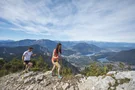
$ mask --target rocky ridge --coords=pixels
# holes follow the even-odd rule
[[[107,73],[107,75],[101,76],[95,77],[97,76],[91,76],[87,77],[80,74],[73,76],[69,79],[65,77],[61,78],[63,79],[58,79],[57,76],[53,76],[53,78],[50,74],[50,71],[44,72],[46,73],[40,72],[34,72],[30,71],[30,72],[22,74],[22,72],[12,74],[8,75],[5,76],[0,78],[0,90],[135,90],[135,71],[126,71],[120,72],[112,71]]]

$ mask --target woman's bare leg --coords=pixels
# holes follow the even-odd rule
[[[53,67],[51,71],[53,73],[54,70],[56,66],[54,64]]]
[[[60,76],[60,73],[61,67],[59,63],[57,63],[58,71],[58,76]]]

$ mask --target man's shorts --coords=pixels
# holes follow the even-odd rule
[[[24,60],[25,64],[27,64],[31,61],[25,61]]]

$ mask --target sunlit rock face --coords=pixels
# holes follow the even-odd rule
[[[64,75],[62,79],[60,79],[56,76],[51,76],[51,72],[50,71],[44,72],[46,73],[40,72],[35,72],[29,71],[31,72],[25,73],[21,72],[8,75],[0,78],[0,90],[135,90],[135,71],[125,71],[121,72],[115,71],[108,72],[107,75],[101,76],[91,76],[87,77],[80,74],[76,75],[75,75],[69,78],[70,77],[64,77]]]

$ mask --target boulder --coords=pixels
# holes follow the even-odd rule
[[[66,83],[62,86],[63,90],[65,90],[70,86],[68,85],[70,84]]]
[[[45,77],[44,74],[40,74],[36,76],[36,81],[42,81],[44,78]]]
[[[132,73],[129,71],[125,71],[123,72],[119,72],[113,76],[117,79],[123,79],[127,78],[131,79],[132,77]]]
[[[48,71],[43,74],[46,76],[51,74],[51,71]]]
[[[127,89],[130,90],[135,90],[135,79],[132,79],[129,83]]]
[[[104,77],[106,78],[101,79],[97,82],[96,82],[94,86],[94,90],[108,90],[108,89],[110,86],[111,84],[113,86],[115,83],[115,81],[112,77],[108,76]]]
[[[22,74],[23,78],[25,78],[36,75],[37,73],[32,71],[27,73],[26,72],[23,76]]]
[[[106,75],[110,76],[116,74],[118,72],[116,71],[109,71]]]
[[[128,87],[128,83],[123,83],[125,84],[121,84],[116,87],[116,90],[132,90],[127,88]]]
[[[32,83],[35,82],[35,78],[33,77],[28,77],[30,78],[26,78],[24,81],[24,84],[28,83]]]

